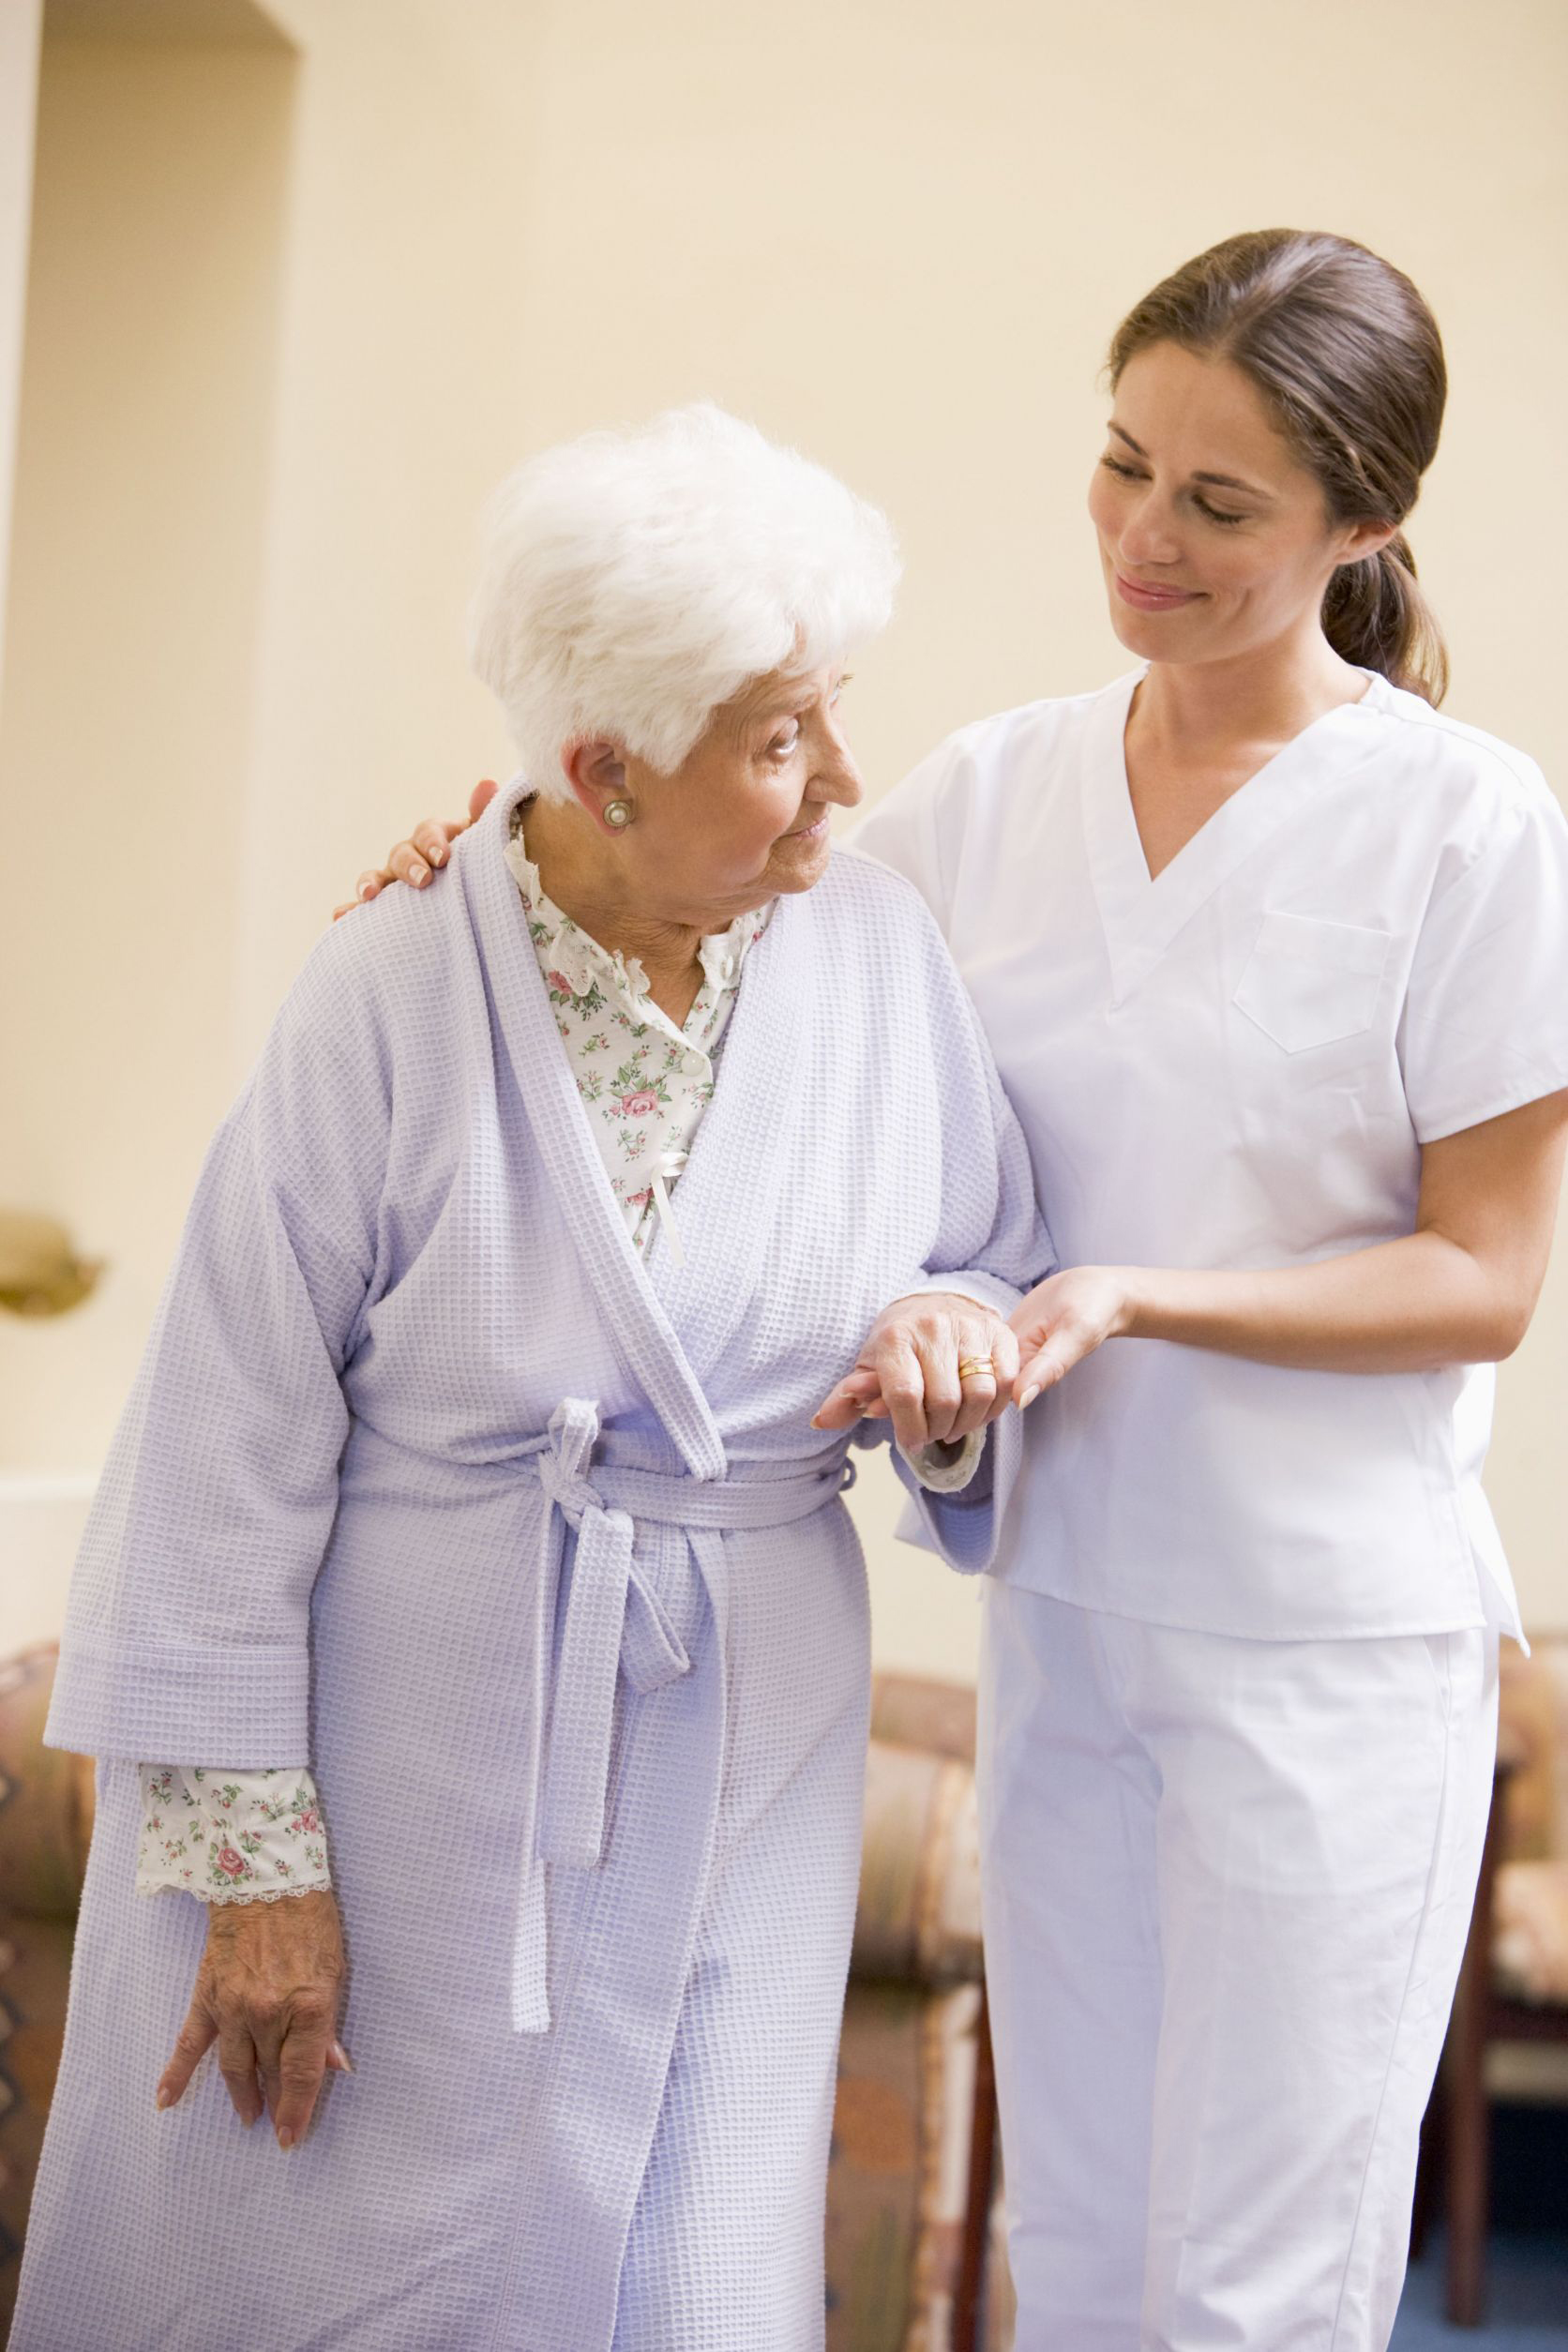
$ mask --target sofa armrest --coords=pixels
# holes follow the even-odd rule
[[[42,1733],[53,1679],[56,1651],[51,1645],[36,1647],[0,1664],[0,1910],[20,1917],[69,1922],[75,1918],[91,1835],[94,1809],[94,1769],[90,1759],[42,1746]]]
[[[873,1739],[868,1751],[865,1802],[865,1843],[852,1968],[852,1977],[921,1984],[931,1988],[978,1982],[981,1974],[979,1845],[973,1771],[969,1765],[932,1752]]]

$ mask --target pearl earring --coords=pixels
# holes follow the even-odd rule
[[[628,800],[617,798],[607,804],[603,811],[605,822],[616,830],[622,830],[633,821],[633,806]]]

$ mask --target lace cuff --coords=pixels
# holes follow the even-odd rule
[[[982,1460],[987,1430],[981,1427],[957,1442],[934,1441],[912,1452],[900,1446],[899,1450],[922,1486],[937,1494],[953,1494],[969,1487]]]
[[[325,1833],[312,1776],[305,1767],[234,1772],[210,1768],[141,1765],[142,1808],[135,1890],[142,1895],[181,1890],[211,1904],[269,1900],[330,1886]]]

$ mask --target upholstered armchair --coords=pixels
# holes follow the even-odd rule
[[[992,2116],[983,2025],[972,1771],[973,1694],[957,1686],[886,1679],[878,1685],[867,1785],[866,1858],[840,2069],[828,2213],[829,2347],[843,2352],[999,2352],[1008,2320],[1003,2265],[989,2261]],[[92,1764],[40,1745],[55,1653],[41,1647],[0,1666],[0,2337],[14,2301],[27,2208],[59,2057],[68,1983],[72,1929],[93,1817]]]
[[[960,1685],[879,1676],[874,1692],[859,1908],[842,2039],[827,2213],[828,2352],[997,2352],[1011,2340],[1012,2305],[994,2204],[994,2106],[981,1976],[978,1842],[973,1783],[974,1692]]]

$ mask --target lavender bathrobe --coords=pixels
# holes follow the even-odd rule
[[[868,1677],[864,1573],[841,1493],[846,1448],[808,1424],[881,1306],[931,1273],[963,1271],[1003,1306],[1049,1262],[1024,1149],[934,922],[907,882],[849,852],[810,895],[785,899],[752,954],[677,1204],[686,1263],[631,1244],[562,1049],[503,847],[511,794],[500,797],[428,895],[397,890],[319,942],[209,1160],[78,1564],[49,1739],[102,1759],[65,2057],[36,2194],[12,2352],[802,2352],[822,2341],[822,2209],[837,2020],[852,1922]],[[291,2155],[237,2123],[210,2057],[178,2108],[157,2116],[152,2093],[187,2007],[206,1923],[196,1901],[132,1894],[141,1757],[312,1764],[328,1820],[351,1968],[341,2032],[357,2071],[329,2081],[309,2138]],[[1010,1418],[969,1497],[922,1504],[957,1565],[985,1565],[1014,1467]]]

